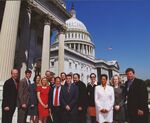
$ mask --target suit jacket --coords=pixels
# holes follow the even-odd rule
[[[53,98],[54,100],[53,93],[54,95],[54,90],[55,86],[53,86],[51,90],[49,92],[48,105],[48,107],[52,109],[53,111],[54,107],[53,102],[54,101]],[[59,102],[60,100],[60,95],[59,97]],[[62,85],[61,88],[62,90]],[[61,89],[60,92],[61,94]]]
[[[19,108],[22,104],[26,104],[28,107],[30,95],[30,89],[28,84],[26,78],[22,78],[24,79],[20,80],[19,84],[18,95],[18,106]]]
[[[144,111],[144,113],[143,120],[146,119],[148,114],[148,94],[147,89],[145,84],[142,80],[135,78],[132,83],[129,89],[129,91],[127,91],[128,84],[128,80],[125,84],[125,94],[127,98],[127,110],[128,108],[129,118],[130,116],[132,117],[136,117],[134,118],[138,120],[137,110],[140,109]],[[143,123],[147,123],[147,121],[144,122],[144,120]]]
[[[67,110],[65,109],[67,105],[69,105],[71,109],[71,112],[77,111],[77,105],[79,90],[78,92],[78,87],[73,83],[72,83],[70,88],[70,92],[68,94],[67,88],[68,84],[67,86],[67,82],[62,88],[60,95],[61,97],[60,98],[60,102],[63,108],[63,109]]]
[[[2,104],[2,108],[7,107],[7,106],[11,108],[9,109],[15,109],[16,108],[17,100],[17,91],[18,93],[17,89],[16,84],[15,84],[13,79],[11,78],[9,79],[4,83],[3,90],[3,97]]]
[[[86,86],[82,81],[78,81],[80,82],[75,83],[78,87],[79,93],[78,104],[77,102],[78,107],[82,107],[85,112],[87,109],[88,104],[87,99],[87,95]]]

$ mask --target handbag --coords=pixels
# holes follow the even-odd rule
[[[89,116],[96,116],[96,108],[91,106],[88,107],[88,112]]]

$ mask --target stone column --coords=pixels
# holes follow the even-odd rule
[[[10,76],[11,69],[13,68],[14,64],[15,49],[16,45],[17,34],[18,28],[18,24],[20,11],[21,1],[17,0],[19,1],[6,1],[4,13],[3,18],[1,29],[0,38],[0,81],[3,81],[9,78]]]
[[[93,57],[95,57],[95,49],[93,47]]]
[[[60,73],[64,71],[64,46],[65,36],[65,32],[61,30],[60,32],[59,30],[59,46],[58,59],[58,75],[60,75]]]
[[[50,20],[47,19],[49,18],[46,18],[44,24],[43,40],[42,52],[42,56],[41,69],[41,75],[45,75],[45,71],[49,69],[50,65],[49,67],[50,61],[50,33],[51,29],[50,31],[51,26],[49,25],[51,25]]]
[[[71,50],[71,42],[69,45],[69,46]]]
[[[85,50],[85,54],[88,55],[88,48],[86,44]]]
[[[90,45],[89,48],[89,55],[91,56],[92,47]]]
[[[74,50],[76,50],[76,44],[74,42]]]
[[[85,46],[86,45],[82,44],[82,53],[85,54]]]
[[[80,44],[78,42],[78,52],[82,52],[80,50]]]
[[[21,15],[21,27],[20,32],[21,32],[20,36],[19,51],[19,55],[18,62],[19,60],[18,66],[19,71],[20,69],[20,78],[23,78],[24,77],[24,73],[25,71],[28,67],[29,54],[30,46],[30,32],[31,16],[31,9],[28,5],[24,5],[22,8]]]

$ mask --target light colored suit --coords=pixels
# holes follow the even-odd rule
[[[108,122],[112,122],[113,120],[113,113],[114,97],[114,90],[111,86],[107,85],[106,85],[105,89],[101,86],[103,85],[98,85],[100,86],[96,86],[95,91],[95,97],[96,113],[96,119],[99,123]],[[108,111],[108,113],[103,113],[99,111],[103,109],[107,109]]]
[[[26,78],[22,78],[24,79],[20,80],[19,84],[18,97],[18,123],[25,123],[26,121],[27,113],[27,109],[29,108],[24,109],[20,106],[23,104],[26,104],[28,108],[29,98],[30,98],[29,87],[30,82],[28,82]]]

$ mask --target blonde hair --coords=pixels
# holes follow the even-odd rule
[[[114,77],[117,77],[119,82],[118,84],[120,85],[122,83],[121,80],[120,76],[118,75],[114,75],[111,80],[110,83],[113,87],[114,85]]]
[[[46,79],[47,84],[45,85],[48,86],[49,86],[48,81],[46,76],[43,76],[41,79],[40,84],[39,82],[40,86],[44,86],[42,84],[43,79]]]

